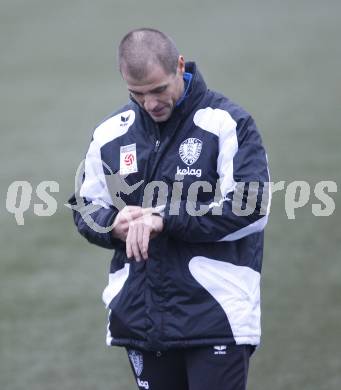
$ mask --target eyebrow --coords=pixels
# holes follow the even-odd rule
[[[167,88],[169,84],[168,83],[163,85],[162,85],[155,88],[145,93],[157,93],[161,92]],[[143,95],[146,94],[139,91],[136,91],[128,88],[129,91],[133,94],[139,95]]]

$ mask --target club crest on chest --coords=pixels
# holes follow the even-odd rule
[[[202,145],[203,145],[202,141],[196,138],[188,138],[182,142],[179,148],[179,154],[181,159],[185,164],[189,166],[193,164],[197,161],[200,156],[202,149]]]

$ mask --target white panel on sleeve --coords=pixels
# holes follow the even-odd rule
[[[118,294],[122,289],[129,276],[130,264],[126,263],[124,267],[114,273],[109,273],[109,282],[102,294],[102,299],[108,309],[111,302]],[[111,310],[109,310],[108,315],[108,322],[106,340],[106,344],[111,347],[112,336],[110,330],[110,318]]]
[[[100,150],[99,146],[94,139],[90,145],[88,152],[86,156],[85,165],[85,177],[80,190],[80,196],[85,198],[89,201],[96,205],[99,205],[105,208],[109,208],[109,206],[113,204],[107,185],[103,169]]]
[[[132,110],[128,110],[112,117],[108,119],[98,126],[95,131],[93,136],[96,141],[100,147],[100,148],[109,142],[125,134],[129,129],[135,120],[135,112]],[[124,118],[125,122],[122,122],[122,118]]]
[[[109,310],[108,313],[108,322],[107,329],[106,342],[107,346],[111,346],[111,342],[113,339],[113,338],[110,331],[110,320],[111,310]]]
[[[217,172],[220,178],[222,196],[226,196],[230,192],[234,190],[236,184],[233,177],[233,159],[238,150],[238,142],[236,132],[237,123],[236,122],[227,111],[219,109],[213,109],[210,107],[198,110],[195,114],[193,120],[196,126],[219,137],[219,153],[217,161]]]
[[[120,292],[129,276],[130,264],[126,263],[124,267],[114,273],[110,273],[109,276],[109,282],[105,289],[104,290],[102,295],[102,299],[106,306],[108,309],[108,307],[110,303],[118,294]]]
[[[199,256],[191,259],[189,263],[189,269],[192,275],[196,280],[200,284],[207,290],[220,305],[224,311],[226,315],[233,333],[234,338],[237,344],[247,344],[258,345],[260,341],[261,330],[260,325],[260,274],[248,267],[243,266],[239,266],[229,263],[212,259],[205,257]]]
[[[218,241],[231,241],[238,240],[244,237],[254,233],[262,231],[265,227],[268,221],[270,211],[271,199],[272,195],[271,190],[269,183],[265,183],[263,191],[263,199],[267,199],[266,204],[266,209],[265,214],[262,218],[246,226],[245,227],[227,235]],[[269,169],[268,172],[269,175]]]
[[[268,215],[265,215],[265,216],[241,229],[238,230],[233,233],[227,235],[218,241],[231,241],[238,240],[244,237],[257,232],[264,230],[268,220]]]
[[[135,120],[135,113],[133,110],[129,110],[110,118],[97,127],[94,133],[93,140],[90,145],[85,162],[85,178],[80,190],[80,196],[85,198],[94,204],[106,208],[113,204],[107,185],[103,169],[103,163],[101,157],[101,148],[109,142],[125,134],[129,129]],[[125,121],[121,122],[123,117]]]

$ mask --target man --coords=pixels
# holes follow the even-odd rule
[[[259,288],[263,246],[263,230],[266,224],[269,207],[267,159],[257,128],[251,116],[224,96],[208,89],[194,62],[186,62],[170,38],[159,31],[147,28],[130,31],[121,41],[118,53],[120,71],[130,93],[131,101],[96,127],[85,161],[85,172],[79,193],[70,200],[74,210],[74,219],[80,233],[94,244],[115,250],[110,269],[109,282],[102,296],[109,311],[107,344],[126,347],[138,387],[155,390],[234,390],[245,389],[250,356],[260,341],[260,313]]]

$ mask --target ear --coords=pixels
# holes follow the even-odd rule
[[[182,76],[184,74],[185,70],[185,60],[183,56],[181,55],[179,55],[178,62],[178,71],[181,75]]]

